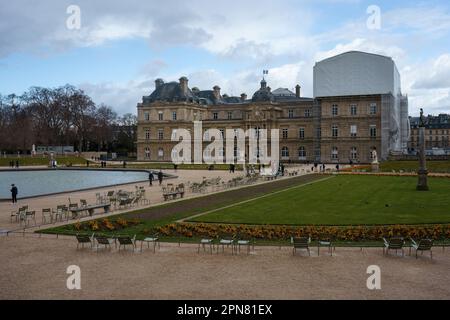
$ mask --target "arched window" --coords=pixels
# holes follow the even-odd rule
[[[337,147],[333,147],[332,150],[331,157],[333,160],[337,160],[338,158],[338,149]]]
[[[282,157],[285,158],[289,158],[289,151],[288,147],[283,147],[282,150]]]
[[[298,150],[298,155],[300,160],[302,160],[306,159],[306,151],[304,146],[300,146]]]
[[[358,154],[357,149],[356,147],[352,147],[350,151],[350,158],[353,160],[357,160],[358,158]]]

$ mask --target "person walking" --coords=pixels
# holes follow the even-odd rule
[[[161,185],[163,181],[163,174],[161,170],[158,172],[158,175],[159,185]]]
[[[10,191],[11,191],[12,199],[12,203],[15,204],[17,203],[17,199],[18,189],[13,183],[11,186],[12,187]]]
[[[149,185],[152,186],[153,184],[154,176],[152,171],[150,171],[149,174]]]

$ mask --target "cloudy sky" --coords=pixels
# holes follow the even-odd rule
[[[105,103],[113,107],[118,113],[135,112],[136,104],[153,90],[155,79],[160,77],[167,81],[176,81],[182,76],[188,76],[191,85],[207,90],[217,84],[229,95],[251,94],[258,89],[263,69],[269,69],[268,83],[273,88],[282,87],[293,88],[298,83],[302,85],[302,95],[312,96],[313,68],[316,61],[350,50],[359,50],[391,56],[396,62],[402,77],[402,91],[410,97],[410,114],[417,115],[420,107],[424,107],[428,113],[450,112],[450,3],[446,0],[432,1],[294,0],[243,0],[239,1],[205,0],[157,0],[99,1],[78,0],[4,1],[0,3],[0,94],[21,93],[32,86],[58,86],[70,83],[83,89],[98,103]],[[77,5],[81,12],[80,29],[68,28],[68,22],[74,22],[70,5]],[[380,29],[377,25],[371,5],[376,5],[381,11]]]

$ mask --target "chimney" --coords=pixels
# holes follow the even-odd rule
[[[164,85],[164,83],[163,79],[159,78],[155,80],[155,89],[157,89],[163,85]]]
[[[181,88],[182,88],[183,93],[185,93],[186,95],[188,88],[188,81],[187,77],[181,77],[179,80]]]
[[[241,95],[241,102],[245,102],[247,99],[247,94],[243,93]]]
[[[194,94],[197,95],[200,91],[198,87],[195,87],[191,89]]]
[[[220,87],[216,85],[215,87],[214,85],[213,91],[214,91],[213,93],[216,100],[220,100],[221,96],[220,92],[221,90],[221,88]]]
[[[296,89],[296,97],[299,98],[301,97],[301,86],[297,84]]]

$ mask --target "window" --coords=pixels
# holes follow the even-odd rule
[[[350,112],[352,116],[356,116],[357,114],[357,106],[356,104],[352,104],[351,106],[350,104]]]
[[[336,147],[334,147],[332,148],[331,159],[336,160],[338,159],[338,148]]]
[[[232,112],[228,112],[228,120],[232,120],[233,118],[233,113]]]
[[[176,140],[177,138],[177,130],[175,129],[172,130],[172,134],[171,138],[172,140]]]
[[[282,138],[284,139],[288,139],[288,129],[282,129]]]
[[[222,140],[225,136],[225,129],[220,129]]]
[[[159,129],[158,132],[158,138],[159,140],[163,140],[164,138],[164,131],[163,129]]]
[[[145,129],[145,138],[146,140],[150,140],[150,129]]]
[[[352,147],[350,151],[350,158],[353,160],[357,160],[358,156],[357,153],[357,149],[356,147]]]
[[[208,129],[205,129],[204,136],[204,140],[209,141],[210,141],[210,137]]]
[[[317,137],[319,140],[322,136],[322,132],[320,126],[318,129],[317,127],[316,135],[317,133]]]
[[[338,131],[338,127],[337,125],[333,125],[332,128],[332,136],[333,138],[337,138],[339,133]]]
[[[164,156],[164,150],[161,148],[159,148],[158,151],[158,157],[163,158]]]
[[[373,139],[377,137],[377,129],[376,125],[371,125],[370,128],[370,137]]]
[[[292,110],[288,110],[288,118],[292,119],[293,117],[294,119],[294,110],[290,109]]]
[[[350,133],[351,137],[357,137],[357,125],[351,125],[350,129]]]
[[[377,113],[377,104],[375,103],[371,103],[370,106],[370,115],[376,115]]]
[[[150,121],[150,116],[149,112],[144,112],[144,117],[145,121]]]
[[[310,109],[306,109],[304,113],[305,114],[305,118],[306,116],[307,118],[311,116],[311,112]]]
[[[177,120],[177,112],[173,111],[175,112],[172,112],[172,120],[175,121]]]
[[[158,119],[159,121],[163,121],[163,113],[161,110],[158,114]]]
[[[218,120],[218,113],[216,112],[213,113],[213,118],[214,120]]]
[[[338,105],[334,104],[332,106],[332,115],[334,116],[338,116],[339,110]]]
[[[288,158],[289,156],[289,151],[288,147],[283,147],[282,150],[282,157],[284,158]]]
[[[302,160],[306,159],[306,151],[304,146],[300,146],[302,147],[299,147],[298,152],[299,159]]]
[[[299,139],[304,140],[305,138],[305,130],[304,128],[300,128],[299,131]]]
[[[151,148],[147,147],[145,149],[145,157],[146,159],[150,159],[150,149]]]

